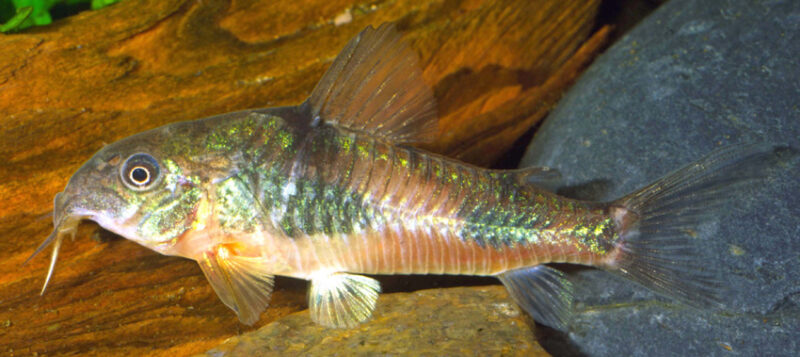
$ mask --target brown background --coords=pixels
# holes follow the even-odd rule
[[[0,35],[0,239],[0,354],[148,354],[169,356],[202,352],[251,327],[243,326],[216,297],[194,262],[160,255],[99,230],[94,224],[84,224],[74,242],[66,240],[48,294],[38,296],[49,260],[44,253],[25,266],[20,266],[51,230],[52,199],[78,167],[104,144],[159,125],[242,109],[301,103],[346,41],[366,26],[393,20],[421,58],[425,79],[434,89],[441,119],[439,140],[428,149],[481,165],[490,165],[511,148],[515,141],[540,121],[574,79],[608,42],[611,28],[596,25],[600,1],[456,0],[355,1],[351,0],[258,1],[126,0],[99,11],[90,11],[18,34]],[[272,302],[256,327],[305,308],[305,283],[279,278]],[[417,285],[389,286],[388,291],[415,289]]]

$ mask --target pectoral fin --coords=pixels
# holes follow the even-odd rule
[[[572,306],[573,295],[571,283],[566,278],[564,272],[542,265],[514,270],[497,275],[518,305],[528,313],[538,322],[562,331],[566,331],[572,312]]]
[[[220,245],[215,250],[203,253],[202,258],[198,262],[204,274],[223,303],[236,312],[240,321],[245,324],[250,325],[258,321],[260,314],[268,305],[274,282],[274,276],[269,274],[261,259],[257,258],[236,256],[227,247]]]
[[[353,327],[369,319],[373,313],[380,290],[380,286],[377,280],[363,276],[344,273],[334,273],[323,275],[312,279],[309,295],[309,309],[312,320],[321,325],[334,328],[346,328]]]

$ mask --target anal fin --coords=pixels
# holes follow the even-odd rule
[[[274,276],[268,273],[262,259],[250,257],[243,257],[235,255],[230,249],[223,245],[219,245],[214,250],[203,253],[202,257],[198,262],[205,276],[223,303],[236,312],[240,321],[245,324],[251,325],[258,321],[260,314],[268,305],[274,282]]]
[[[309,296],[309,309],[312,320],[321,325],[333,328],[348,328],[353,327],[367,320],[372,316],[380,290],[380,286],[377,280],[364,276],[345,273],[332,273],[312,278]]]
[[[543,265],[513,270],[497,275],[517,304],[538,322],[562,331],[566,331],[572,312],[573,291],[571,283],[567,279],[564,273],[556,269]]]

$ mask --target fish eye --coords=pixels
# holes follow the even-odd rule
[[[144,153],[137,153],[129,157],[121,167],[120,175],[123,182],[131,189],[139,191],[149,189],[160,178],[160,168],[157,161],[151,155]]]

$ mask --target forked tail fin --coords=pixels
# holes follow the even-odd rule
[[[616,243],[617,251],[609,257],[607,269],[639,283],[657,292],[698,307],[718,307],[723,288],[719,279],[719,268],[707,263],[699,255],[693,232],[697,225],[705,221],[718,212],[719,208],[733,199],[743,199],[741,190],[756,180],[765,178],[770,171],[797,154],[793,148],[761,144],[752,144],[719,149],[699,160],[666,176],[654,183],[611,203],[611,213],[615,219],[620,238]]]

